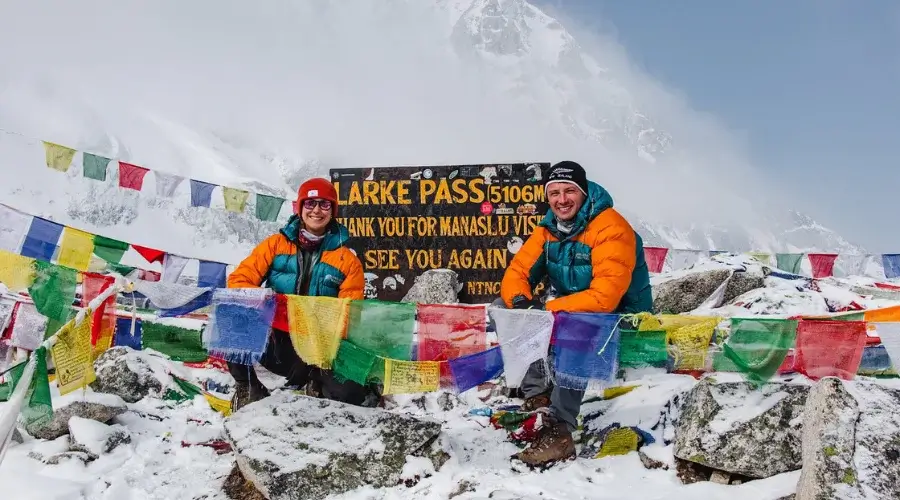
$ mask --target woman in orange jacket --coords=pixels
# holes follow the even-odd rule
[[[303,183],[298,192],[297,211],[279,232],[266,238],[241,262],[228,279],[228,288],[269,287],[277,293],[300,295],[363,299],[364,280],[361,262],[346,245],[349,235],[348,230],[336,220],[338,205],[336,189],[326,178],[313,178]],[[314,391],[327,398],[358,405],[363,403],[369,393],[366,388],[352,381],[337,382],[332,372],[310,366],[299,357],[293,347],[288,333],[274,328],[266,350],[259,362],[269,370],[287,379],[286,386],[300,388],[311,384]],[[259,380],[253,366],[229,363],[229,370],[236,381],[236,389],[232,402],[232,409],[236,410],[248,403],[264,398],[269,394],[268,390]]]

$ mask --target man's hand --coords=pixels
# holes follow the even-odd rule
[[[544,308],[544,305],[538,298],[528,299],[524,296],[520,295],[513,299],[512,306],[513,309],[537,309],[539,310]]]

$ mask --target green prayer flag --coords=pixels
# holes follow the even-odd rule
[[[256,216],[259,220],[272,222],[276,221],[279,213],[285,200],[282,198],[265,195],[257,193],[256,198]]]
[[[169,356],[172,360],[186,362],[200,362],[208,359],[208,351],[202,346],[201,331],[189,329],[167,324],[144,321],[142,325],[142,349],[152,349]]]
[[[108,164],[111,160],[108,158],[88,153],[83,153],[83,175],[85,177],[100,181],[106,181]]]
[[[21,411],[21,415],[24,422],[26,431],[30,432],[47,424],[52,419],[53,411],[46,360],[47,353],[46,348],[40,346],[32,355],[36,357],[35,371],[26,394],[26,402]],[[16,386],[24,373],[26,363],[21,363],[11,370],[12,387]]]
[[[119,264],[124,254],[130,248],[128,243],[98,235],[94,236],[94,248],[93,253],[104,260],[111,264]]]
[[[732,318],[730,333],[726,342],[723,346],[723,354],[751,383],[758,386],[767,382],[778,370],[795,341],[798,324],[796,320],[761,318]]]
[[[410,360],[416,311],[416,303],[403,303],[374,300],[359,300],[350,302],[349,320],[346,339],[358,347],[365,349],[379,356],[401,360]]]
[[[804,254],[800,253],[776,253],[776,267],[779,269],[789,273],[799,275],[801,272],[801,265]]]
[[[829,319],[835,320],[842,321],[865,321],[865,315],[864,311],[859,311],[857,312],[848,312],[850,313],[836,315]]]
[[[363,385],[367,383],[374,364],[377,357],[374,353],[361,348],[347,341],[342,340],[335,360],[333,364],[333,371],[338,380],[343,381],[348,379]]]
[[[620,329],[619,352],[619,363],[621,368],[655,367],[665,366],[668,358],[666,339],[666,331],[641,331]]]
[[[35,281],[28,289],[36,309],[42,314],[48,318],[47,336],[54,334],[67,320],[72,310],[72,305],[75,298],[77,275],[77,271],[73,269],[56,265],[35,259]]]
[[[203,394],[203,390],[198,386],[188,381],[174,375],[170,376],[175,383],[176,389],[169,388],[164,395],[163,399],[179,402],[193,399],[195,396]]]

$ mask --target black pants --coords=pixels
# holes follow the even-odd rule
[[[319,368],[305,363],[297,354],[293,347],[288,333],[273,329],[265,352],[260,359],[260,364],[268,370],[287,379],[285,385],[291,387],[302,388],[311,382],[317,385],[322,396],[328,399],[356,405],[362,405],[369,391],[366,387],[350,380],[339,382],[332,371]],[[252,384],[260,384],[254,366],[228,362],[229,371],[236,382],[248,382]]]

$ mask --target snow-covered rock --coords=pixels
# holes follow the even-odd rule
[[[724,293],[724,303],[728,303],[740,296],[752,290],[759,289],[765,287],[765,278],[762,273],[749,270],[744,271],[736,270],[729,280]]]
[[[796,500],[859,499],[877,499],[900,498],[900,411],[900,390],[887,388],[875,383],[861,382],[844,383],[839,379],[830,377],[820,380],[811,390],[807,401],[802,453],[803,468],[798,486]]]
[[[689,393],[683,407],[675,432],[674,454],[678,458],[701,464],[711,468],[755,478],[765,478],[781,473],[801,468],[801,437],[805,403],[809,392],[809,386],[783,383],[768,383],[756,391],[748,382],[715,383],[706,378]]]
[[[458,293],[462,288],[456,272],[448,269],[431,269],[416,277],[412,286],[402,300],[404,302],[409,302],[431,304],[453,304],[459,302]]]
[[[364,408],[324,399],[313,398],[288,391],[276,391],[269,397],[244,407],[225,421],[226,435],[234,450],[241,473],[268,499],[312,499],[349,491],[362,486],[384,487],[398,485],[409,455],[429,458],[437,470],[447,457],[436,445],[441,431],[441,423],[428,419],[421,419],[376,408]]]
[[[678,314],[690,311],[700,306],[732,273],[726,269],[717,269],[693,273],[655,285],[652,289],[654,295],[653,306],[654,312]]]
[[[54,411],[52,419],[46,424],[39,427],[26,428],[29,434],[37,438],[51,440],[55,439],[69,432],[69,418],[78,417],[94,420],[98,422],[105,423],[110,421],[127,410],[125,401],[117,395],[92,392],[77,391],[53,400]]]
[[[94,420],[74,416],[69,421],[69,430],[71,438],[70,451],[86,453],[95,459],[103,454],[110,452],[120,445],[131,442],[131,435],[126,427],[116,424],[111,426]]]
[[[97,379],[90,385],[95,391],[119,395],[125,402],[133,403],[138,401],[149,394],[160,395],[164,386],[152,363],[147,360],[145,354],[135,351],[129,347],[117,346],[106,351],[93,363]]]

